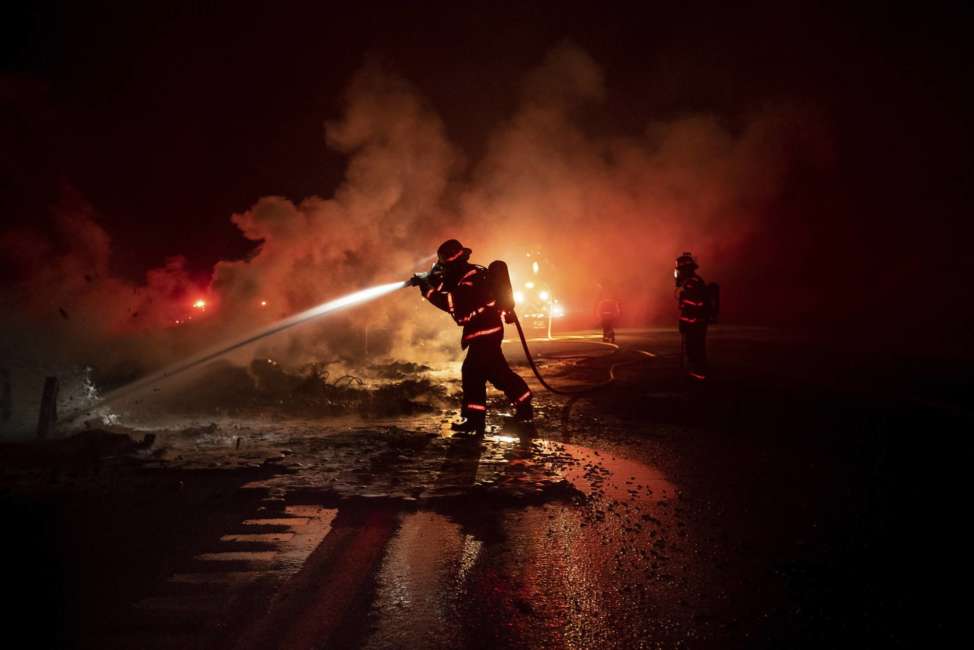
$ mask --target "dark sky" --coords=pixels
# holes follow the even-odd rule
[[[967,273],[971,261],[957,229],[967,232],[967,201],[970,191],[967,15],[958,5],[844,6],[824,10],[820,3],[731,6],[681,2],[640,4],[640,8],[614,8],[608,3],[314,3],[314,10],[234,2],[213,10],[210,3],[37,3],[22,7],[4,19],[2,95],[5,116],[4,193],[11,221],[37,223],[59,182],[70,182],[94,205],[114,239],[116,271],[135,277],[173,253],[189,256],[191,267],[203,273],[217,259],[245,254],[247,246],[227,218],[264,195],[281,194],[294,199],[331,192],[342,176],[344,160],[324,147],[323,122],[340,116],[342,88],[367,58],[378,58],[415,84],[443,118],[451,138],[475,161],[492,127],[514,111],[520,77],[554,45],[569,38],[604,67],[608,97],[607,109],[592,118],[592,128],[636,133],[647,121],[703,109],[729,121],[772,100],[790,99],[821,111],[833,130],[839,152],[833,169],[807,190],[823,213],[812,227],[814,244],[826,244],[842,262],[860,260],[854,274],[872,273],[878,264],[939,264],[934,273]]]

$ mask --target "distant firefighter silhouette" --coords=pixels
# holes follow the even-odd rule
[[[492,263],[489,270],[468,262],[472,249],[464,248],[459,241],[452,239],[442,243],[437,252],[438,261],[430,272],[413,276],[411,282],[419,287],[422,295],[434,305],[452,316],[456,324],[463,327],[461,345],[468,352],[462,366],[463,404],[461,410],[461,420],[451,425],[454,431],[483,435],[486,424],[486,386],[487,380],[503,392],[515,407],[515,420],[528,423],[533,419],[532,394],[524,380],[511,369],[502,352],[503,322],[513,322],[513,299],[506,300],[505,296],[512,293],[506,265],[501,262]]]
[[[602,341],[605,342],[615,343],[616,338],[615,327],[621,315],[621,306],[618,300],[608,296],[604,296],[598,303],[596,307],[596,315],[600,319],[602,328]]]
[[[685,369],[689,378],[696,381],[704,381],[709,373],[706,346],[706,337],[709,324],[716,323],[719,310],[719,286],[713,283],[708,285],[696,272],[699,267],[691,252],[685,252],[676,259],[674,275],[676,287],[675,292],[680,314],[679,323],[683,350],[681,356],[685,353]]]

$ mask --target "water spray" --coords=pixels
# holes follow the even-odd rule
[[[230,344],[210,349],[193,356],[188,359],[142,378],[108,393],[94,405],[85,409],[85,413],[139,392],[151,386],[219,358],[234,351],[261,340],[297,326],[333,313],[340,310],[369,302],[407,286],[408,282],[399,281],[375,286],[337,298],[274,323]],[[67,419],[72,419],[80,413]]]
[[[139,393],[149,387],[215,360],[243,347],[297,326],[344,309],[369,302],[403,288],[416,285],[416,279],[429,274],[416,274],[407,280],[388,283],[371,287],[331,300],[262,328],[230,344],[209,349],[172,366],[165,368],[108,393],[94,404],[65,419],[70,420],[126,397]],[[541,374],[529,349],[525,335],[514,310],[514,300],[506,265],[502,262],[496,262],[491,265],[494,277],[498,279],[493,288],[502,297],[497,301],[501,305],[507,305],[505,312],[507,322],[515,325],[530,367],[541,384],[551,392],[563,395],[576,395],[604,388],[615,381],[614,369],[634,361],[619,362],[609,367],[609,376],[606,381],[574,390],[557,389],[548,384]],[[419,261],[417,265],[427,262],[432,256]],[[611,345],[615,350],[619,351],[619,346]]]

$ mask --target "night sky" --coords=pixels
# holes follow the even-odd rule
[[[172,255],[185,255],[192,272],[204,277],[216,260],[243,257],[253,247],[228,219],[266,195],[282,195],[296,201],[312,195],[329,196],[344,176],[346,158],[325,147],[324,124],[341,114],[343,88],[365,61],[378,61],[414,84],[444,121],[448,136],[472,162],[483,156],[489,131],[514,112],[523,71],[538,63],[552,47],[567,40],[588,53],[604,69],[607,103],[585,118],[593,131],[623,135],[639,132],[649,118],[665,119],[700,110],[715,113],[733,130],[741,116],[772,102],[792,102],[817,113],[828,126],[833,154],[825,170],[796,169],[766,235],[752,248],[753,264],[733,278],[760,293],[766,280],[779,292],[790,286],[820,286],[819,295],[835,295],[836,311],[882,320],[895,312],[925,327],[948,313],[950,302],[969,303],[969,234],[970,156],[967,31],[970,17],[957,7],[917,3],[898,9],[876,5],[822,9],[820,3],[751,5],[746,8],[686,3],[646,3],[638,9],[616,9],[606,3],[555,4],[501,3],[326,3],[311,9],[232,3],[214,10],[196,3],[39,3],[21,7],[5,17],[0,97],[3,107],[2,193],[8,224],[42,226],[60,187],[69,183],[93,208],[112,237],[112,271],[134,280]]]

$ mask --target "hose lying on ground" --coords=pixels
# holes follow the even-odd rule
[[[515,316],[514,321],[524,351],[529,364],[534,374],[543,387],[555,394],[570,396],[590,393],[607,387],[615,382],[615,369],[621,366],[635,363],[639,360],[620,361],[611,365],[608,370],[608,377],[605,381],[571,390],[553,388],[542,376],[529,349],[526,338],[519,320]],[[620,350],[618,345],[603,342],[602,344],[611,346],[616,351]],[[636,351],[647,356],[653,356],[648,353],[638,350]]]

